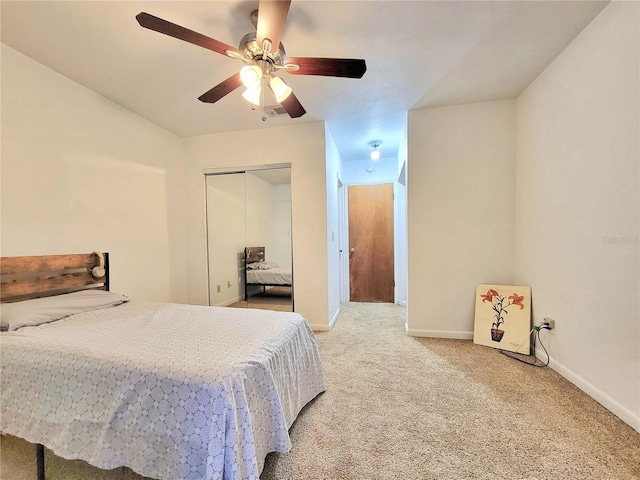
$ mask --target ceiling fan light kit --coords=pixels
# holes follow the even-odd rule
[[[290,6],[290,0],[260,0],[259,9],[251,13],[251,19],[257,31],[245,35],[241,40],[239,49],[144,12],[140,13],[135,17],[141,26],[208,49],[231,58],[243,61],[245,65],[239,72],[228,78],[199,97],[200,102],[213,103],[243,85],[248,89],[241,95],[256,107],[260,105],[262,94],[262,82],[266,80],[276,98],[292,119],[299,117],[307,112],[293,93],[291,87],[273,73],[282,70],[293,75],[314,75],[350,78],[361,78],[366,71],[366,60],[304,57],[287,58],[284,47],[280,41]]]
[[[245,65],[240,71],[240,78],[244,86],[248,89],[254,89],[258,88],[261,84],[263,73],[261,69],[256,65]]]
[[[262,90],[260,86],[256,88],[248,88],[242,95],[248,102],[255,106],[259,106],[260,104]]]
[[[292,93],[292,89],[279,77],[270,77],[269,84],[271,89],[276,97],[276,100],[280,103],[286,99]]]

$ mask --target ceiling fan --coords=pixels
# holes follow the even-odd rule
[[[290,0],[260,0],[259,7],[250,17],[257,30],[244,36],[236,48],[183,27],[144,12],[140,13],[135,17],[141,26],[208,49],[226,56],[243,61],[245,65],[241,70],[214,87],[199,97],[202,102],[213,103],[243,85],[248,89],[243,93],[244,99],[259,107],[263,83],[267,84],[279,102],[292,119],[306,114],[305,110],[290,88],[276,73],[282,70],[294,75],[311,75],[353,78],[361,78],[366,71],[365,59],[347,59],[304,57],[287,57],[283,46],[280,41],[291,2]]]

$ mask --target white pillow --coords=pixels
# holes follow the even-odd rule
[[[273,268],[277,268],[280,266],[279,265],[273,262],[267,262],[264,261],[260,262],[256,262],[248,264],[247,267],[248,269],[265,270]]]
[[[78,292],[11,303],[5,303],[0,306],[0,317],[2,325],[8,325],[8,330],[12,331],[25,326],[35,326],[64,318],[77,313],[120,305],[130,300],[127,296],[101,290],[84,290]]]

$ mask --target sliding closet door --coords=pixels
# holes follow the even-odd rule
[[[243,254],[246,238],[245,178],[245,173],[234,173],[236,174],[206,175],[207,209],[208,261],[209,265],[209,305],[217,305],[232,303],[244,295],[242,282],[243,274]]]
[[[278,287],[250,285],[247,291],[250,300],[245,301],[244,269],[244,247],[265,247],[266,260],[276,264],[283,269],[292,271],[291,222],[291,176],[290,167],[262,169],[231,173],[210,173],[205,176],[206,193],[209,300],[209,305],[260,308],[291,311],[293,307],[293,289],[289,287]]]
[[[276,264],[280,268],[292,271],[291,228],[291,199],[290,168],[246,171],[247,242],[247,246],[256,247],[261,246],[265,247],[265,260]],[[248,285],[248,307],[282,310],[293,310],[293,295],[290,287],[269,286],[265,288],[260,286]]]

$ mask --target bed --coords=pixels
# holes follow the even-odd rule
[[[125,465],[143,476],[164,480],[191,479],[242,479],[259,478],[267,452],[289,452],[291,445],[288,431],[303,406],[326,389],[316,340],[305,318],[297,313],[218,307],[141,302],[109,291],[108,253],[57,256],[1,258],[2,324],[7,330],[0,334],[2,362],[0,431],[38,444],[38,477],[44,478],[43,444],[63,458],[80,459],[105,470]]]
[[[245,302],[250,297],[249,290],[249,286],[261,286],[264,292],[267,286],[283,286],[292,287],[292,270],[283,268],[275,263],[266,261],[265,254],[265,247],[245,247]]]

